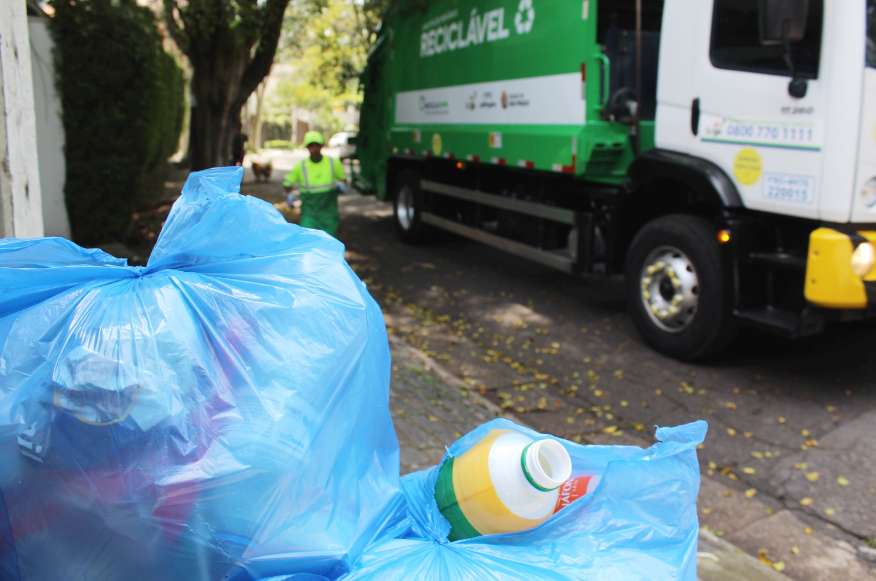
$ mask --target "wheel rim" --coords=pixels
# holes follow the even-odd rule
[[[700,288],[696,269],[687,255],[674,247],[663,246],[650,253],[643,266],[640,277],[641,298],[645,311],[654,324],[663,331],[674,333],[682,332],[692,323],[698,308]]]
[[[413,224],[415,214],[413,190],[408,186],[403,186],[399,191],[397,195],[397,205],[396,210],[398,222],[403,230],[409,230]]]

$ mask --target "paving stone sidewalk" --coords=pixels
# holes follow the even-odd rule
[[[393,369],[391,408],[400,443],[402,472],[407,473],[432,466],[440,461],[447,446],[470,430],[493,418],[504,417],[519,422],[520,420],[502,410],[470,389],[424,353],[398,339],[392,339]],[[702,531],[698,550],[698,578],[703,581],[779,581],[786,578],[763,565],[731,544],[706,531]]]

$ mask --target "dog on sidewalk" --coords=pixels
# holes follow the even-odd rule
[[[257,182],[266,182],[270,180],[272,173],[272,162],[260,163],[253,161],[251,164],[252,170]]]

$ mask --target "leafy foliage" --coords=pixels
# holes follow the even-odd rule
[[[50,24],[55,43],[56,74],[62,102],[67,173],[65,191],[74,237],[82,244],[96,244],[124,238],[132,211],[140,194],[145,173],[164,161],[176,150],[183,119],[183,75],[175,60],[162,49],[162,40],[152,13],[132,0],[54,0],[55,15]]]
[[[390,0],[294,0],[286,14],[281,41],[280,60],[293,64],[295,71],[294,78],[283,81],[267,98],[265,118],[268,122],[279,124],[289,123],[292,107],[308,110],[315,115],[315,125],[329,133],[343,128],[339,113],[350,107],[358,107],[361,101],[358,78],[364,68],[368,52],[378,34],[382,14]]]

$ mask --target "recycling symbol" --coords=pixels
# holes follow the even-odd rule
[[[515,27],[518,34],[528,34],[532,29],[535,18],[535,11],[532,0],[521,0],[519,4],[517,13],[515,17]]]

